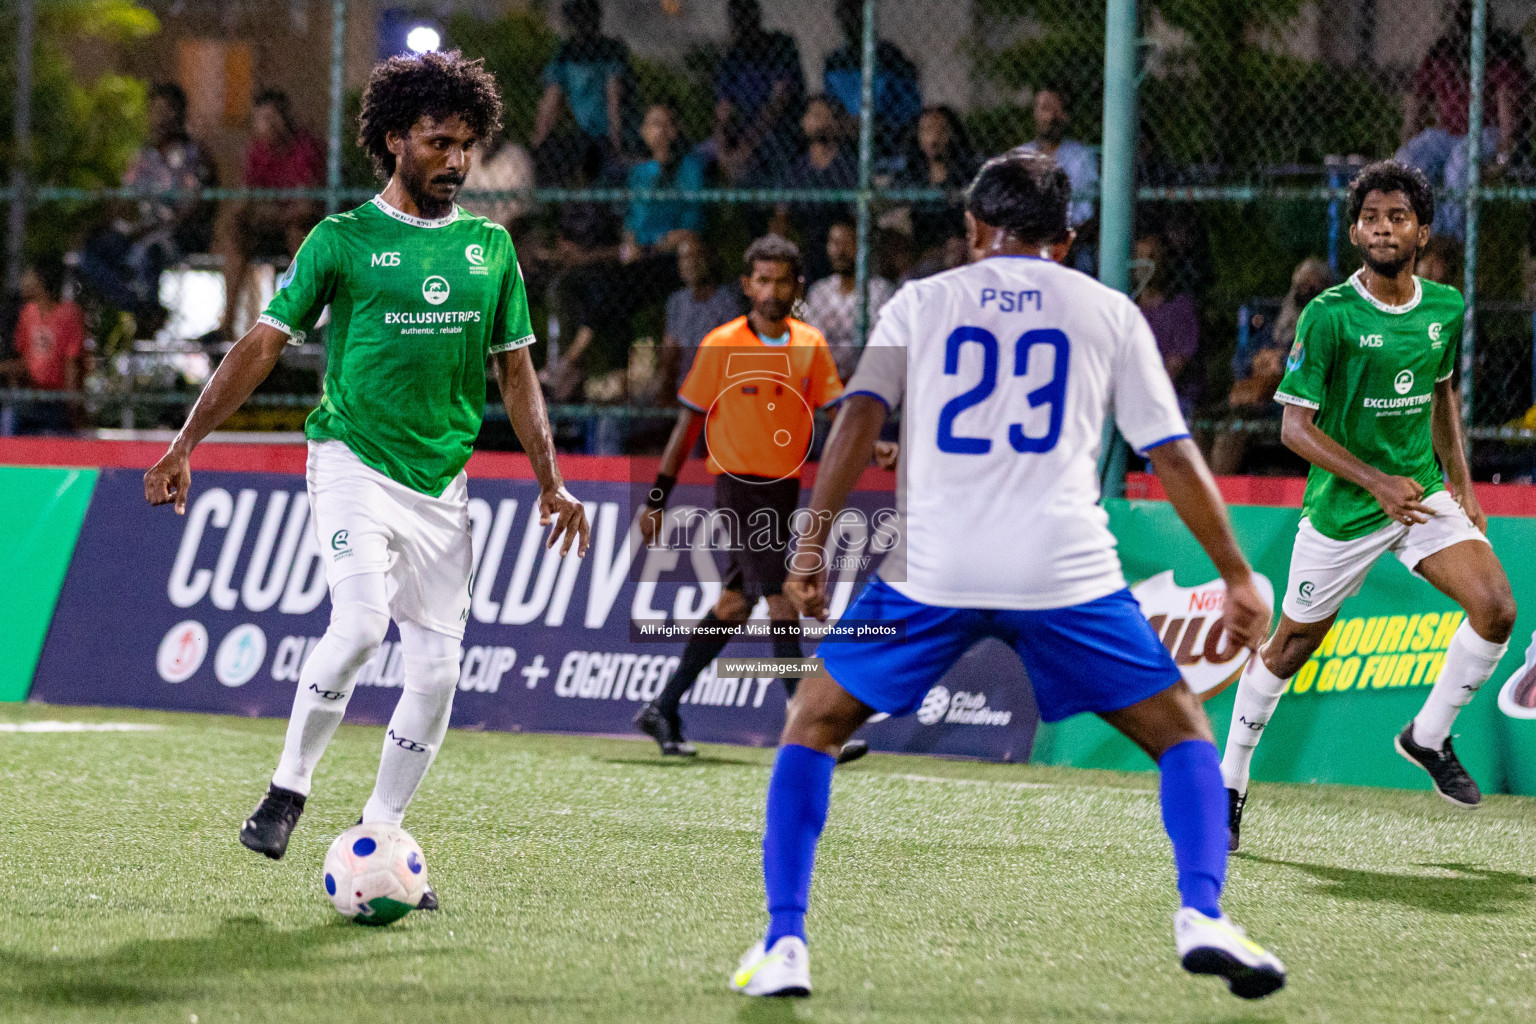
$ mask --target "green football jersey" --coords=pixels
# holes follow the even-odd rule
[[[1402,306],[1388,306],[1369,294],[1358,275],[1324,292],[1305,307],[1275,400],[1317,410],[1315,424],[1360,460],[1386,473],[1418,480],[1427,495],[1444,489],[1443,474],[1432,445],[1431,404],[1435,385],[1452,377],[1463,327],[1464,301],[1455,288],[1416,278],[1414,297]],[[1309,471],[1302,512],[1322,535],[1337,540],[1355,540],[1391,523],[1369,492],[1314,465]]]
[[[325,218],[313,230],[276,286],[276,293],[260,319],[300,341],[330,305],[326,371],[321,401],[305,422],[307,438],[341,440],[365,463],[407,487],[439,496],[467,462],[482,423],[488,354],[524,347],[534,341],[524,284],[510,237],[504,227],[459,209],[436,222],[405,214],[377,198],[359,208]]]

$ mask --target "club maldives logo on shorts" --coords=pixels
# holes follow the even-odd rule
[[[942,723],[990,726],[1006,726],[1011,720],[1013,712],[988,708],[985,692],[951,691],[943,685],[935,685],[926,694],[914,717],[923,725],[928,726]]]
[[[1143,581],[1131,588],[1152,628],[1173,657],[1190,688],[1204,699],[1215,696],[1234,681],[1247,663],[1251,652],[1226,636],[1221,624],[1226,594],[1225,583],[1219,579],[1193,587],[1182,587],[1175,582],[1173,570],[1169,570]],[[1272,608],[1274,603],[1273,585],[1265,576],[1256,573],[1253,578],[1263,600]]]
[[[245,623],[232,630],[219,645],[214,662],[215,677],[223,686],[238,687],[251,680],[264,662],[267,646],[266,636],[260,627],[252,623]]]
[[[477,243],[472,243],[466,247],[464,254],[470,268],[469,273],[483,275],[488,273],[489,269],[485,264],[485,256],[483,246]]]
[[[432,305],[437,306],[443,304],[448,298],[450,294],[450,286],[446,279],[438,275],[432,275],[425,280],[422,287],[423,298]]]
[[[1405,395],[1412,389],[1415,378],[1412,370],[1404,369],[1397,374],[1394,380],[1394,388],[1398,395]]]
[[[158,674],[168,683],[181,683],[192,677],[202,665],[207,652],[209,639],[206,628],[197,620],[184,620],[171,627],[159,645],[156,662]]]

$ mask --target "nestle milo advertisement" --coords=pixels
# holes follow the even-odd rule
[[[1456,605],[1388,555],[1377,562],[1358,595],[1350,599],[1315,656],[1297,673],[1269,724],[1252,766],[1255,781],[1322,782],[1428,789],[1423,772],[1404,761],[1393,748],[1393,736],[1417,713],[1437,676],[1451,637],[1465,616]],[[1219,626],[1224,589],[1213,567],[1168,503],[1153,501],[1107,501],[1128,583],[1192,687],[1203,696],[1220,744],[1225,739],[1237,677],[1249,654],[1226,640]],[[1536,622],[1536,519],[1491,518],[1488,535],[1509,576],[1521,610],[1505,661],[1455,723],[1456,750],[1485,792],[1536,793],[1536,707],[1522,715],[1521,679],[1533,666],[1521,666]],[[1149,759],[1096,717],[1082,716],[1038,732],[1032,761],[1124,770],[1151,769]],[[1239,506],[1231,508],[1234,528],[1268,595],[1284,595],[1299,509]],[[1500,710],[1500,686],[1514,677],[1511,685]]]

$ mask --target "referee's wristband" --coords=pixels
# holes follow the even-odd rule
[[[653,486],[647,495],[646,506],[652,509],[663,509],[676,483],[676,476],[658,473]]]

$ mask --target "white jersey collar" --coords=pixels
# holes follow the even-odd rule
[[[437,219],[426,219],[408,214],[394,207],[384,199],[382,193],[375,195],[371,201],[381,212],[401,222],[412,226],[431,229],[444,227],[452,223],[457,219],[459,211],[456,205],[447,216]]]
[[[1363,268],[1354,273],[1348,280],[1360,296],[1381,312],[1392,314],[1403,314],[1411,311],[1419,304],[1422,298],[1422,285],[1420,280],[1416,275],[1413,279],[1414,283],[1414,291],[1410,300],[1400,305],[1391,305],[1381,301],[1371,294],[1361,279]]]

